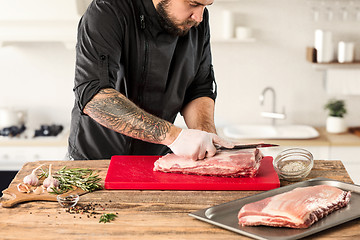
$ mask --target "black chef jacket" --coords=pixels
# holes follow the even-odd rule
[[[148,112],[173,123],[177,115],[186,104],[199,97],[209,97],[215,100],[216,96],[216,86],[212,67],[208,11],[205,9],[202,23],[197,28],[193,27],[186,36],[180,37],[171,35],[164,31],[159,22],[159,16],[151,0],[95,0],[90,5],[80,21],[78,28],[78,40],[76,50],[75,87],[74,85],[75,103],[72,113],[71,130],[69,140],[69,156],[75,159],[108,159],[113,155],[163,155],[169,150],[165,145],[149,143],[128,137],[102,126],[83,112],[84,107],[101,88],[114,88],[141,108]]]

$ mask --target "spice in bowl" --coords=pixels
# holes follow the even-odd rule
[[[299,161],[293,160],[295,161],[288,161],[288,163],[287,163],[280,169],[284,172],[290,173],[293,172],[303,171],[306,167],[306,165],[302,162],[304,161]]]
[[[57,196],[57,200],[61,206],[65,208],[69,208],[75,206],[77,203],[79,199],[79,195],[75,194],[71,194],[63,197],[60,195]]]
[[[297,148],[292,148],[283,151],[279,153],[275,159],[274,158],[273,165],[275,170],[281,179],[292,181],[297,181],[302,179],[306,177],[310,172],[313,166],[313,156],[310,152],[305,149]]]

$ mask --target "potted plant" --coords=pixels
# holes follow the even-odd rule
[[[345,103],[343,100],[331,99],[330,99],[324,107],[325,109],[329,111],[329,116],[327,117],[326,124],[326,128],[327,132],[332,133],[342,133],[347,131],[347,127],[345,121],[344,116],[347,112],[345,107]]]

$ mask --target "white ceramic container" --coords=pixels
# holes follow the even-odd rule
[[[0,129],[13,126],[19,126],[23,124],[24,124],[25,116],[25,112],[23,111],[18,111],[12,110],[5,108],[0,108]]]
[[[347,127],[345,121],[345,119],[341,117],[337,117],[329,116],[326,121],[326,128],[327,132],[332,133],[343,133],[347,131]]]

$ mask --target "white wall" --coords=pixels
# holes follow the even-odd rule
[[[74,76],[75,51],[65,48],[63,44],[59,43],[18,43],[11,45],[5,45],[0,48],[0,80],[1,84],[0,103],[0,107],[6,107],[21,110],[27,110],[28,127],[37,128],[42,124],[70,124],[70,113],[74,100],[72,89]]]
[[[357,41],[357,59],[360,60],[359,53],[359,34],[360,21],[344,22],[340,21],[326,22],[314,22],[311,18],[311,4],[305,0],[243,0],[228,2],[217,0],[210,8],[212,20],[212,35],[217,36],[221,27],[219,19],[221,9],[229,8],[237,12],[236,23],[253,28],[256,42],[252,43],[212,43],[213,59],[219,92],[216,109],[216,121],[219,126],[230,123],[270,123],[270,120],[261,118],[259,113],[263,110],[270,110],[270,95],[266,97],[266,105],[261,107],[258,99],[259,95],[266,86],[273,86],[277,93],[277,110],[280,111],[284,105],[288,117],[283,123],[309,124],[316,126],[324,125],[326,114],[323,107],[328,98],[333,97],[327,94],[323,86],[322,72],[314,70],[310,63],[305,61],[305,47],[313,44],[313,31],[318,28],[326,28],[332,30],[335,38],[340,40],[341,36]],[[73,86],[75,53],[75,49],[67,49],[60,43],[17,43],[4,46],[0,48],[0,80],[1,84],[0,107],[4,106],[28,110],[28,117],[30,124],[47,123],[59,123],[70,124],[70,114],[74,99],[72,90]],[[349,125],[360,125],[360,113],[359,108],[360,96],[335,96],[345,99],[348,107],[347,121]]]
[[[360,96],[333,96],[326,93],[323,80],[323,72],[314,70],[310,63],[306,62],[305,57],[306,46],[313,46],[314,30],[319,28],[331,30],[335,41],[342,40],[350,40],[358,42],[356,56],[359,61],[360,47],[360,21],[344,21],[335,19],[331,22],[321,20],[317,22],[313,21],[311,7],[315,6],[308,1],[302,0],[240,0],[242,1],[217,2],[209,8],[212,20],[212,35],[216,37],[221,31],[221,11],[226,8],[235,12],[235,20],[238,25],[246,26],[253,29],[256,42],[252,43],[220,43],[214,42],[212,46],[214,67],[219,89],[219,97],[217,102],[216,113],[218,124],[237,123],[270,123],[270,120],[260,117],[260,111],[271,111],[271,103],[270,94],[265,97],[266,105],[261,108],[258,97],[266,86],[271,86],[277,91],[277,110],[281,111],[284,106],[287,116],[287,120],[279,120],[279,123],[289,123],[308,124],[318,126],[324,125],[326,114],[322,107],[329,97],[345,98],[348,109],[347,121],[349,125],[360,125],[360,113],[359,108]],[[336,1],[326,1],[331,4]],[[319,4],[322,1],[314,1]]]

